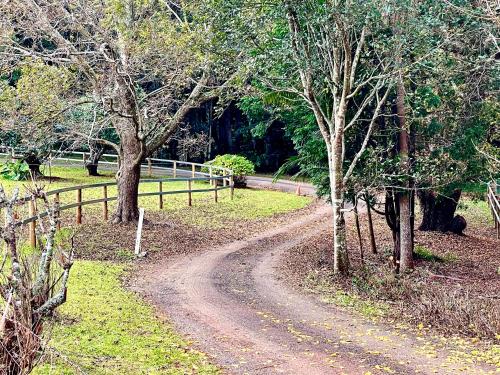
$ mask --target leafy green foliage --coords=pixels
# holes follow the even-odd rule
[[[255,173],[255,167],[253,163],[245,157],[238,155],[226,154],[216,156],[213,160],[208,162],[207,164],[230,169],[234,172],[235,183],[244,183],[245,177],[248,175]],[[214,173],[222,176],[223,172],[219,170],[214,170]],[[203,171],[207,172],[209,168],[204,168]]]
[[[0,170],[0,174],[3,178],[8,180],[15,181],[27,180],[30,176],[30,170],[28,165],[22,160],[18,160],[13,162],[12,161],[8,161],[3,164]]]

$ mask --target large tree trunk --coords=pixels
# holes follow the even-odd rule
[[[115,223],[125,223],[137,221],[139,216],[138,203],[138,190],[140,178],[140,164],[132,165],[124,165],[122,164],[118,173],[118,179],[117,183],[118,189],[118,199],[117,208],[114,214],[113,221]]]
[[[86,167],[88,174],[88,176],[99,176],[98,169],[98,164],[96,163],[94,164],[87,164]]]
[[[40,170],[41,162],[38,156],[34,153],[29,153],[29,154],[25,156],[24,160],[25,162],[28,166],[30,170],[31,175],[34,179],[38,177],[43,175],[42,174]]]
[[[137,221],[139,216],[138,203],[138,194],[141,168],[140,167],[143,156],[143,146],[137,137],[133,123],[127,124],[128,119],[121,119],[122,124],[120,126],[121,133],[120,138],[121,142],[120,147],[120,157],[119,170],[117,174],[118,196],[118,201],[116,210],[113,216],[113,223],[125,223]]]
[[[346,241],[346,231],[344,214],[342,210],[344,205],[343,168],[342,164],[343,156],[342,147],[343,147],[341,134],[337,134],[333,143],[330,154],[330,175],[331,197],[333,213],[334,239],[334,274],[347,274],[349,269],[349,262]]]
[[[461,190],[457,189],[448,196],[439,195],[439,194],[432,190],[422,190],[417,193],[421,207],[422,217],[422,221],[419,230],[426,231],[440,231],[445,232],[449,230],[461,195]]]
[[[90,176],[99,176],[98,169],[98,164],[101,157],[104,153],[104,147],[97,145],[93,145],[91,148],[89,156],[85,163],[85,166],[88,172],[89,177]]]
[[[400,248],[399,271],[404,272],[413,268],[413,240],[411,218],[411,207],[409,187],[409,182],[404,182],[404,190],[400,192],[398,201],[399,207],[399,234],[400,238],[399,243]],[[396,102],[399,127],[399,142],[400,172],[408,179],[410,174],[409,161],[409,138],[408,131],[406,127],[405,92],[402,76],[400,77],[397,86],[397,95]]]
[[[140,164],[145,155],[145,145],[143,141],[143,134],[141,133],[140,116],[136,105],[127,82],[123,76],[116,74],[114,78],[115,96],[116,108],[121,112],[113,121],[113,125],[117,132],[120,139],[119,162],[119,169],[117,173],[118,197],[117,207],[113,217],[113,223],[127,223],[137,221],[139,217],[138,202],[138,193],[140,178]],[[122,63],[126,67],[127,61],[127,55],[126,50],[120,52]]]

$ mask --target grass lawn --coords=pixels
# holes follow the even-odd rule
[[[50,332],[44,332],[49,339],[45,356],[40,366],[33,373],[37,375],[57,374],[218,374],[218,369],[210,364],[204,355],[190,348],[190,344],[176,334],[169,325],[156,316],[154,309],[132,293],[123,288],[121,280],[127,276],[127,268],[132,266],[129,260],[110,262],[91,260],[76,260],[70,276],[67,302],[57,310],[56,320]],[[305,207],[313,199],[279,192],[244,189],[236,190],[234,200],[230,200],[229,190],[219,192],[219,203],[214,202],[213,193],[193,193],[193,207],[187,207],[187,194],[165,195],[163,214],[158,208],[158,197],[140,198],[140,205],[155,218],[165,215],[169,220],[204,228],[219,228],[232,221],[253,220]],[[105,172],[100,177],[88,177],[84,168],[66,167],[55,167],[50,171],[53,178],[40,181],[47,191],[71,186],[114,181],[114,172]],[[101,205],[83,206],[83,223],[100,223]],[[8,193],[18,186],[24,194],[24,183],[0,179],[0,183]],[[102,198],[102,188],[83,190],[83,200]],[[170,182],[162,184],[164,191],[185,189],[187,182]],[[61,193],[62,204],[75,202],[75,192]],[[159,186],[155,184],[141,184],[140,192],[156,192]],[[62,213],[66,225],[73,222],[74,210],[69,210]],[[201,182],[193,184],[193,189],[209,188],[208,184]],[[33,254],[33,249],[22,245],[24,255]],[[116,187],[109,187],[108,196],[116,195]],[[20,217],[27,215],[27,211],[18,210]],[[111,214],[115,205],[112,201],[109,208]],[[64,237],[66,230],[60,233]]]
[[[210,365],[204,355],[190,349],[188,343],[173,332],[171,328],[157,318],[152,308],[139,300],[134,294],[123,289],[120,278],[124,275],[126,266],[104,262],[84,261],[77,261],[71,272],[68,293],[68,301],[58,309],[59,322],[54,326],[50,336],[50,344],[43,364],[35,370],[33,374],[77,374],[81,373],[96,374],[213,374],[218,372],[214,366]]]
[[[187,207],[187,194],[164,195],[164,212],[175,220],[191,225],[212,228],[222,227],[226,223],[236,220],[247,220],[263,218],[305,207],[313,200],[309,197],[305,197],[281,192],[246,189],[236,189],[234,198],[231,202],[229,189],[218,192],[218,203],[214,202],[213,192],[201,193],[193,193],[193,207]],[[51,172],[52,180],[43,180],[39,183],[48,191],[65,187],[114,181],[114,173],[105,171],[100,177],[90,177],[86,175],[86,169],[74,167],[52,167]],[[139,198],[140,206],[145,208],[146,212],[159,212],[159,196]],[[102,188],[83,189],[82,194],[82,201],[103,198]],[[185,190],[188,182],[170,181],[163,183],[163,191]],[[12,191],[16,186],[22,189],[26,182],[0,180],[6,191]],[[76,203],[76,191],[61,193],[61,204]],[[101,214],[101,206],[97,204],[83,207],[84,222],[86,214]],[[141,183],[139,192],[158,192],[158,183]],[[197,182],[192,185],[192,189],[210,189],[209,183]],[[108,187],[108,197],[117,195],[116,186]],[[111,213],[114,209],[116,202],[109,202],[109,209]],[[65,211],[64,215],[71,215],[71,211]]]

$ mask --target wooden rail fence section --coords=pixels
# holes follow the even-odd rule
[[[498,192],[499,185],[494,180],[488,184],[488,201],[492,214],[495,224],[497,239],[500,239],[500,200]]]
[[[165,195],[181,194],[187,194],[187,205],[192,206],[193,198],[193,193],[203,193],[212,192],[213,196],[214,202],[218,203],[218,194],[220,190],[230,189],[230,199],[234,200],[234,184],[232,175],[225,176],[214,176],[210,178],[211,187],[207,188],[193,188],[193,182],[198,181],[207,181],[207,178],[199,177],[151,179],[144,179],[140,181],[140,185],[151,184],[158,186],[158,191],[138,193],[138,197],[158,196],[158,207],[160,210],[164,208],[164,201],[163,199]],[[105,221],[109,220],[109,215],[108,202],[117,200],[118,196],[109,196],[108,191],[108,186],[116,186],[116,182],[82,185],[58,189],[47,192],[47,196],[54,196],[55,200],[59,203],[61,194],[73,192],[75,195],[75,203],[64,204],[60,204],[59,211],[63,211],[75,209],[75,223],[79,225],[83,223],[83,207],[89,205],[102,204],[102,216]],[[29,203],[29,217],[18,222],[18,225],[28,225],[30,245],[36,247],[36,221],[46,216],[46,212],[36,213],[35,202],[28,197],[24,200]],[[102,198],[87,200],[82,200],[83,190],[95,189],[102,188]],[[183,190],[175,190],[165,191],[163,185],[175,181],[183,181],[187,183],[187,189]],[[226,185],[219,186],[225,178],[231,180]]]
[[[193,193],[213,193],[214,202],[218,202],[220,190],[230,189],[230,199],[234,200],[234,179],[232,170],[212,165],[172,160],[148,158],[142,166],[147,169],[148,179],[140,179],[140,185],[151,184],[158,186],[157,191],[139,193],[138,197],[158,196],[158,206],[160,210],[164,208],[164,196],[175,194],[187,194],[187,206],[192,206],[193,199]],[[59,212],[75,209],[75,224],[82,224],[83,218],[83,207],[89,205],[102,204],[102,216],[105,221],[109,220],[109,202],[118,200],[118,195],[110,196],[108,187],[117,185],[116,181],[103,183],[82,185],[63,188],[46,192],[48,196],[54,196],[54,200],[60,204]],[[36,221],[48,216],[46,212],[36,212],[36,204],[31,197],[26,197],[22,200],[29,205],[29,217],[19,221],[17,225],[28,225],[29,239],[31,247],[36,247]],[[64,161],[74,163],[85,163],[88,154],[81,152],[70,152],[78,157],[71,158],[59,157],[49,157],[49,164],[54,160]],[[91,189],[102,189],[102,198],[87,200],[83,200],[83,191]],[[165,185],[172,182],[186,182],[186,190],[164,190]],[[102,155],[106,159],[99,164],[118,165],[117,155]],[[75,203],[62,204],[61,197],[63,193],[73,193],[75,197]],[[155,169],[172,175],[174,177],[152,178]],[[209,182],[209,188],[193,188],[193,182]],[[3,154],[13,156],[13,152]],[[108,161],[114,157],[117,161]],[[172,165],[171,169],[164,165]],[[155,162],[162,165],[154,165]],[[185,169],[179,167],[184,165]]]

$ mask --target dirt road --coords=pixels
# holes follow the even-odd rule
[[[142,294],[166,314],[179,331],[194,341],[196,347],[205,352],[228,373],[235,374],[417,374],[464,374],[483,373],[491,369],[466,367],[462,364],[449,362],[449,353],[437,350],[430,355],[425,340],[394,329],[374,324],[292,290],[281,281],[276,269],[279,258],[286,255],[286,251],[328,227],[330,219],[328,206],[320,205],[309,213],[282,226],[241,241],[231,242],[222,247],[153,264],[142,270],[133,288]]]

